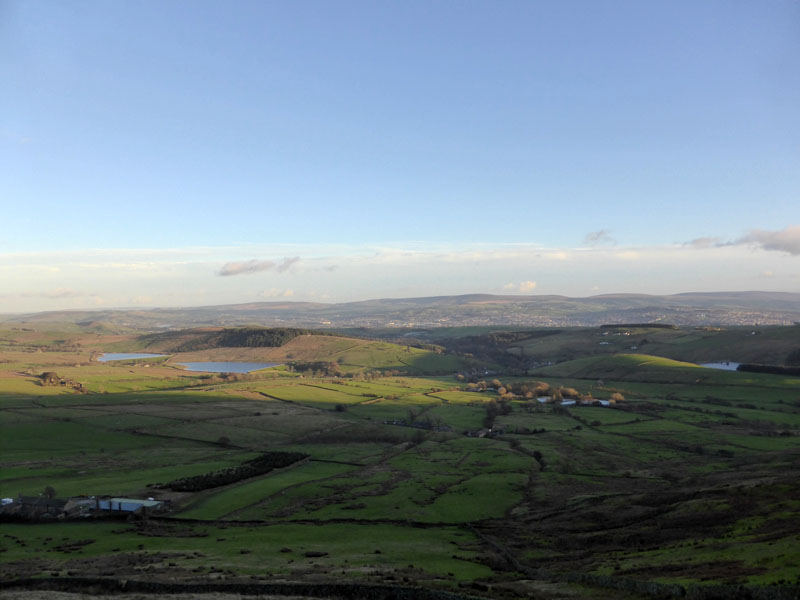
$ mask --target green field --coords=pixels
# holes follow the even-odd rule
[[[453,590],[461,585],[514,585],[522,597],[614,597],[609,580],[709,585],[787,585],[798,578],[800,558],[800,378],[712,370],[665,358],[639,354],[597,355],[542,368],[528,376],[495,375],[519,394],[500,398],[498,391],[466,392],[470,377],[377,375],[371,370],[419,353],[378,341],[372,356],[361,346],[345,350],[340,338],[333,338],[339,355],[370,369],[341,376],[300,375],[287,369],[227,381],[170,368],[109,365],[74,366],[75,358],[61,351],[13,353],[0,378],[0,491],[3,497],[35,496],[52,486],[57,496],[120,496],[169,498],[174,509],[162,519],[3,524],[2,561],[7,578],[57,574],[174,579],[270,580],[277,578],[396,583]],[[300,451],[309,458],[282,469],[199,492],[177,492],[160,484],[232,467],[272,450]],[[625,397],[611,406],[543,404],[521,393],[539,381],[598,398]],[[51,370],[86,383],[83,391],[42,385],[35,374]],[[545,580],[559,586],[558,593],[538,586]],[[448,355],[427,354],[425,360],[452,360]]]

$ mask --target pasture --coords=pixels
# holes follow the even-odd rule
[[[345,348],[339,338],[332,338],[337,353],[364,367],[348,377],[302,375],[282,368],[229,380],[162,366],[80,362],[63,351],[12,352],[0,379],[0,493],[4,497],[35,496],[51,486],[58,497],[93,496],[153,497],[170,500],[174,509],[166,516],[139,521],[95,521],[3,524],[2,559],[6,578],[46,574],[169,578],[235,581],[284,579],[398,582],[447,589],[474,582],[517,585],[527,594],[538,574],[561,582],[577,597],[607,593],[569,583],[577,572],[602,577],[682,584],[785,585],[800,573],[800,380],[783,376],[715,371],[645,354],[590,357],[541,369],[535,379],[604,399],[621,392],[626,398],[612,406],[541,404],[523,397],[465,390],[467,382],[452,375],[377,375],[373,372],[410,352],[378,341],[371,359],[363,346]],[[273,472],[198,492],[175,492],[163,483],[232,467],[271,450],[303,452],[308,459]],[[86,384],[82,390],[43,385],[37,374],[49,370]],[[534,378],[497,376],[516,390]]]

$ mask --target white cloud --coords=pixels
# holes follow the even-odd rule
[[[503,290],[507,291],[511,291],[521,293],[528,294],[532,293],[535,289],[538,284],[534,281],[525,281],[518,283],[508,283],[503,286]]]
[[[295,293],[293,289],[288,289],[270,288],[259,293],[259,296],[265,298],[288,298],[294,296]]]

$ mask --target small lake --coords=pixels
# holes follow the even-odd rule
[[[120,360],[130,360],[152,358],[166,356],[168,356],[163,354],[147,353],[103,353],[98,359],[99,362],[106,362]]]
[[[724,362],[702,363],[698,366],[709,368],[725,370],[736,371],[741,363],[735,362],[729,362]]]
[[[242,362],[185,362],[180,364],[190,371],[196,371],[222,373],[224,372],[233,373],[246,373],[279,365],[281,363],[264,363]]]

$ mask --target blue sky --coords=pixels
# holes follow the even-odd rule
[[[186,305],[274,298],[346,300],[388,296],[476,292],[589,294],[622,291],[653,293],[747,289],[800,290],[800,3],[793,0],[748,1],[383,2],[59,1],[0,0],[0,312],[84,306]],[[227,264],[262,266],[223,277]]]

